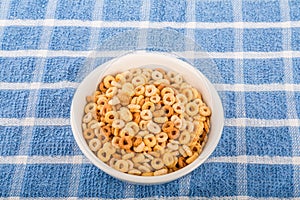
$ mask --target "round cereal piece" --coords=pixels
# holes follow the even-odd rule
[[[141,172],[148,173],[152,173],[150,168],[147,167],[143,165],[139,166],[138,168]],[[150,176],[152,176],[151,174]]]
[[[173,151],[174,151],[178,150],[179,146],[178,144],[168,143],[167,146],[167,148]],[[173,154],[172,153],[172,155],[173,155]]]
[[[133,148],[135,152],[139,152],[138,153],[143,151],[145,146],[145,143],[143,142],[141,142],[138,146],[134,147]]]
[[[123,138],[122,136],[119,142],[119,144],[120,148],[124,149],[128,149],[129,150],[132,146],[132,141],[130,136],[124,136]]]
[[[86,140],[90,140],[90,139],[94,138],[95,135],[94,132],[91,128],[87,128],[89,129],[84,130],[83,135]]]
[[[89,123],[93,118],[92,113],[91,112],[87,112],[89,113],[85,114],[82,121],[85,123]]]
[[[157,94],[155,94],[155,95],[150,97],[150,101],[153,103],[158,103],[160,101],[161,97]]]
[[[101,92],[105,93],[107,89],[105,88],[107,87],[105,87],[103,82],[101,82],[98,87]]]
[[[183,78],[182,75],[178,74],[174,77],[174,82],[177,84],[181,84],[183,82]]]
[[[144,131],[146,130],[142,131],[139,131],[137,135],[143,137],[149,134],[149,131]]]
[[[117,94],[118,89],[115,87],[111,87],[107,89],[105,95],[107,96],[105,97],[111,98],[115,95]]]
[[[142,85],[137,86],[134,90],[135,92],[136,97],[137,96],[142,95],[144,95],[145,91],[145,87]]]
[[[131,168],[128,172],[128,174],[135,175],[140,175],[143,173],[139,170],[134,168],[132,170]]]
[[[101,148],[102,145],[99,139],[95,138],[94,138],[90,140],[89,143],[89,147],[92,151],[96,152],[97,151]]]
[[[164,167],[164,163],[162,159],[160,158],[154,158],[151,162],[151,166],[155,169],[157,170],[163,168]]]
[[[157,110],[152,113],[153,117],[164,117],[165,113],[164,110]]]
[[[89,103],[85,106],[85,113],[89,113],[89,112],[93,113],[97,111],[96,110],[97,104],[93,102]]]
[[[171,87],[177,90],[181,89],[180,88],[180,85],[175,83],[174,83],[169,86],[173,86]]]
[[[141,136],[137,135],[138,136],[133,137],[132,142],[133,140],[133,146],[136,147],[141,144],[143,140]]]
[[[122,160],[127,160],[133,158],[135,155],[135,153],[133,152],[125,154],[122,156]]]
[[[109,161],[109,166],[114,168],[115,164],[118,160],[117,158],[111,158]]]
[[[100,125],[98,121],[96,120],[91,120],[87,125],[88,128],[90,128],[94,129],[100,127]]]
[[[184,89],[182,90],[182,94],[184,94],[189,102],[190,101],[192,100],[194,96],[192,90],[189,88]]]
[[[110,111],[106,113],[105,116],[105,122],[110,123],[108,124],[112,124],[114,120],[118,119],[119,118],[119,114],[115,111]]]
[[[151,132],[155,134],[157,134],[161,132],[161,130],[160,126],[152,121],[149,121],[147,125],[147,129]]]
[[[197,104],[194,103],[194,102],[191,102],[187,103],[185,107],[185,111],[189,116],[193,116],[197,114],[198,112],[198,108]]]
[[[174,103],[176,104],[172,104],[174,105],[172,106],[174,111],[179,114],[180,114],[184,113],[185,109],[184,104],[178,103]]]
[[[205,116],[206,116],[206,117],[211,115],[211,111],[209,107],[207,106],[201,106],[199,109],[199,111],[200,115]]]
[[[168,121],[168,118],[166,117],[155,117],[154,116],[153,121],[160,124],[167,122],[165,121]]]
[[[167,117],[171,117],[173,115],[174,111],[172,107],[168,105],[166,105],[162,107],[162,109],[165,113],[166,118]]]
[[[181,119],[177,119],[173,122],[175,127],[176,128],[180,129],[183,123]]]
[[[202,146],[198,143],[196,143],[196,144],[190,147],[190,148],[192,152],[196,152],[200,154],[202,151]]]
[[[107,104],[108,103],[108,99],[104,96],[100,96],[97,101],[97,105],[99,105],[103,106]]]
[[[172,139],[177,139],[179,137],[180,133],[178,129],[177,128],[173,128],[170,132],[167,133],[169,138]]]
[[[125,79],[125,82],[130,82],[132,80],[133,76],[131,72],[130,71],[126,71],[122,73],[121,73]]]
[[[116,80],[115,79],[113,76],[109,75],[107,76],[103,79],[104,86],[107,88],[108,88],[112,87],[111,82]]]
[[[128,136],[132,136],[132,138],[135,134],[134,130],[132,128],[126,127],[124,128],[120,131],[120,137]]]
[[[148,129],[147,126],[147,125],[149,122],[150,121],[142,120],[139,122],[139,128],[144,131]]]
[[[135,112],[133,115],[133,121],[138,124],[139,124],[139,123],[141,119],[140,114],[139,112]]]
[[[112,123],[112,127],[117,129],[121,129],[125,126],[125,122],[123,120],[119,119],[115,119]]]
[[[120,160],[116,161],[116,162],[114,166],[116,170],[123,172],[127,172],[129,168],[128,169],[129,165],[128,167],[128,162],[124,160]]]
[[[178,129],[181,131],[186,130],[186,128],[187,124],[185,119],[183,118],[181,119],[182,123],[181,127]]]
[[[105,104],[102,108],[100,112],[101,115],[105,116],[107,112],[112,111],[112,106],[108,104]]]
[[[175,94],[168,93],[164,95],[163,98],[163,102],[165,105],[169,105],[170,106],[174,104],[176,99],[174,95]]]
[[[182,94],[177,94],[176,97],[176,99],[179,103],[186,104],[188,101],[186,96]]]
[[[158,80],[163,79],[163,74],[160,72],[156,70],[154,70],[151,75],[152,79],[154,80]]]
[[[152,147],[156,145],[156,138],[153,134],[149,134],[144,137],[144,142],[146,146]]]
[[[167,141],[168,137],[167,133],[163,132],[162,132],[158,134],[157,133],[156,138],[157,142],[163,142]]]
[[[173,164],[175,160],[172,154],[168,152],[166,152],[163,156],[162,161],[163,159],[163,163],[167,166],[169,166]]]
[[[100,151],[97,152],[97,156],[100,160],[104,162],[108,162],[110,160],[111,156],[111,154],[106,151],[106,150],[102,148],[98,150]]]
[[[197,98],[192,101],[199,107],[197,108],[199,108],[204,105],[204,103],[201,98]]]
[[[151,120],[152,118],[152,112],[149,110],[142,110],[140,113],[140,117],[144,120]]]
[[[145,78],[147,82],[151,79],[151,73],[147,72],[142,72],[142,74]]]
[[[103,134],[101,130],[100,133],[97,137],[103,145],[105,143],[108,141],[109,141],[109,137]]]
[[[126,160],[128,164],[128,168],[129,170],[133,169],[134,165],[134,163],[130,160]]]
[[[126,122],[132,121],[133,117],[131,112],[130,112],[128,108],[124,107],[121,107],[119,111],[118,111],[120,118],[121,119],[125,121]]]
[[[114,154],[116,152],[116,148],[110,143],[112,142],[108,142],[104,143],[102,148],[108,153],[110,154]]]
[[[177,74],[177,73],[173,71],[169,71],[167,74],[168,78],[173,82],[174,82],[174,79]]]
[[[155,107],[154,103],[149,101],[150,102],[145,102],[142,107],[142,110],[151,110],[149,111],[154,112],[155,108]]]
[[[136,163],[143,163],[145,159],[145,158],[144,154],[140,153],[136,153],[134,157],[132,159],[133,162]]]
[[[110,136],[112,133],[111,127],[108,125],[104,125],[106,126],[102,126],[100,130],[101,132],[101,134],[106,135],[104,136],[110,137]]]
[[[195,160],[196,160],[199,155],[197,152],[195,152],[191,155],[193,156],[190,156],[190,157],[186,159],[186,163],[189,164],[193,162]]]
[[[169,121],[165,122],[162,126],[162,128],[163,132],[167,132],[167,133],[173,130],[174,128],[174,123],[172,121]]]
[[[180,144],[188,144],[190,141],[191,137],[189,132],[187,131],[183,131],[180,135],[179,140]]]
[[[187,155],[188,156],[192,156],[193,153],[192,152],[190,148],[186,145],[182,145],[182,147],[185,151]]]
[[[193,122],[189,121],[187,121],[186,124],[186,130],[191,133],[194,132],[194,126]]]
[[[116,136],[114,137],[113,138],[111,142],[114,147],[118,149],[119,147],[120,149],[119,144],[121,138]]]
[[[145,83],[145,79],[141,76],[137,76],[133,78],[132,81],[131,81],[134,86],[138,86],[146,84]]]
[[[125,77],[121,74],[117,74],[115,77],[115,81],[121,84],[124,84],[126,81]]]
[[[142,69],[138,68],[133,68],[128,71],[132,74],[133,77],[140,75],[142,73]]]
[[[154,172],[153,173],[154,176],[159,176],[164,175],[168,173],[168,169],[164,168],[159,170],[158,170]]]
[[[170,81],[167,79],[162,79],[154,81],[155,86],[156,85],[160,85],[162,84],[166,85],[170,85]]]
[[[157,92],[157,88],[153,85],[146,85],[145,90],[145,96],[149,96],[147,97],[155,95]]]
[[[179,152],[183,157],[187,157],[187,152],[186,154],[185,150],[181,147],[180,146],[178,150]]]
[[[130,128],[134,131],[135,135],[139,130],[139,125],[135,122],[128,122],[125,126],[125,128]]]

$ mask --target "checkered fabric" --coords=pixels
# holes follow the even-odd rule
[[[79,198],[98,199],[254,199],[300,199],[300,15],[300,1],[296,0],[197,0],[193,1],[183,0],[98,0],[0,0],[0,7],[0,198],[10,198],[75,199]],[[74,140],[70,125],[70,106],[75,90],[84,76],[98,65],[104,63],[122,52],[140,48],[160,47],[153,50],[178,52],[180,54],[189,55],[188,60],[197,67],[202,60],[198,48],[187,45],[186,40],[178,40],[176,34],[164,35],[157,32],[166,29],[177,32],[190,39],[209,53],[216,65],[218,75],[214,76],[209,69],[203,69],[218,91],[223,103],[225,114],[225,125],[219,145],[207,161],[191,173],[175,181],[161,185],[147,186],[133,185],[115,179],[92,165],[82,153]],[[114,36],[129,31],[133,31],[127,39],[113,45],[105,45],[105,42]],[[100,50],[97,62],[90,66],[86,66],[90,53],[96,49]],[[140,40],[139,35],[146,35],[145,40]]]

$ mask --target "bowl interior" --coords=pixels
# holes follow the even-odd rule
[[[74,96],[71,108],[71,123],[73,134],[77,143],[84,154],[92,163],[105,172],[119,179],[133,183],[146,184],[158,184],[174,180],[190,172],[203,163],[214,150],[217,145],[221,135],[224,121],[222,104],[218,95],[212,85],[205,76],[189,64],[170,55],[159,53],[139,52],[135,52],[115,59],[98,67],[87,76],[78,87]],[[171,70],[183,75],[184,80],[200,91],[206,104],[212,109],[211,123],[211,127],[207,143],[199,157],[194,162],[175,172],[161,176],[153,177],[142,177],[123,173],[113,169],[98,159],[95,155],[89,148],[83,136],[81,126],[84,107],[86,103],[86,96],[91,95],[96,89],[98,84],[105,75],[114,74],[136,67],[146,67],[155,68],[159,67],[168,71]]]

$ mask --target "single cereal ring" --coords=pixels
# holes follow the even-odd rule
[[[156,94],[157,90],[157,88],[153,85],[146,85],[145,90],[145,96],[152,96]]]
[[[98,150],[100,151],[97,152],[97,156],[100,160],[104,162],[108,162],[110,160],[111,156],[111,154],[107,152],[107,151],[102,148]]]
[[[167,141],[168,137],[167,133],[163,132],[162,132],[158,134],[157,133],[156,138],[157,142],[163,142]]]
[[[178,129],[174,128],[169,132],[167,133],[169,138],[172,139],[177,139],[179,137],[180,133]]]
[[[113,159],[112,157],[109,161],[109,166],[114,168],[115,164],[118,160],[118,159],[113,157]]]
[[[130,82],[132,80],[133,76],[131,72],[130,71],[126,71],[122,73],[123,77],[125,78],[125,82]]]
[[[93,130],[91,128],[84,130],[84,134],[83,132],[84,137],[86,140],[90,140],[90,139],[94,138],[95,135]]]
[[[161,96],[165,96],[167,94],[173,94],[174,96],[174,90],[172,88],[168,87],[164,87],[161,91]]]
[[[132,140],[133,142],[133,146],[136,147],[142,143],[143,141],[142,137],[138,135],[136,136],[134,136]]]
[[[193,92],[194,98],[202,98],[200,93],[199,92],[196,88],[191,88],[192,92]]]
[[[107,112],[112,111],[112,106],[108,104],[106,104],[102,107],[102,111],[101,109],[100,114],[103,116],[105,116]]]
[[[131,112],[130,112],[128,108],[124,107],[121,107],[119,111],[118,111],[120,118],[121,119],[125,121],[126,122],[132,121],[133,117]]]
[[[172,116],[174,112],[172,107],[168,105],[166,105],[162,107],[162,110],[164,110],[166,118],[167,117],[171,117]]]
[[[121,130],[119,135],[121,136],[119,137],[132,136],[132,138],[135,134],[134,130],[132,128],[126,127]]]
[[[191,137],[189,132],[187,131],[183,131],[180,135],[179,140],[180,144],[188,144],[190,141]]]
[[[176,97],[176,99],[179,103],[186,104],[187,102],[188,101],[186,96],[182,94],[177,94]]]
[[[155,134],[157,134],[161,132],[161,130],[160,126],[152,121],[149,121],[148,125],[147,123],[147,129],[151,132]]]
[[[90,140],[89,143],[89,147],[92,151],[96,152],[97,151],[101,148],[102,145],[99,139],[95,138],[94,138]]]
[[[186,130],[186,128],[187,124],[185,119],[183,118],[181,119],[182,123],[181,127],[178,129],[181,131]]]
[[[140,114],[139,112],[135,112],[133,115],[133,121],[138,124],[139,124],[139,123],[141,119]]]
[[[140,114],[140,117],[144,120],[151,120],[152,118],[152,112],[149,110],[142,110]]]
[[[121,138],[116,136],[114,137],[113,138],[111,142],[114,147],[118,149],[119,147],[120,149],[119,144],[119,142]]]
[[[125,77],[121,74],[117,74],[115,78],[115,81],[121,84],[124,84],[126,81]]]
[[[183,82],[183,78],[182,75],[178,74],[174,77],[174,80],[175,84],[181,84]]]
[[[130,104],[127,106],[129,110],[140,110],[140,107],[142,106],[134,104]]]
[[[123,120],[119,119],[115,119],[112,123],[112,127],[117,129],[121,129],[125,126],[125,122]]]
[[[189,88],[185,88],[187,89],[183,89],[181,93],[186,96],[187,100],[190,101],[194,98],[194,96],[192,90]]]
[[[194,132],[194,123],[190,121],[186,121],[186,130],[190,133]]]
[[[92,113],[96,111],[97,104],[93,102],[89,103],[85,106],[85,113],[87,113],[92,112]]]
[[[183,157],[187,157],[187,152],[186,154],[185,150],[181,147],[180,146],[178,150],[179,152]]]
[[[192,163],[195,159],[196,160],[199,155],[197,152],[193,152],[195,153],[191,155],[193,156],[190,156],[190,157],[186,159],[186,163],[188,164]]]
[[[173,164],[175,160],[172,154],[168,152],[167,152],[163,155],[163,159],[162,159],[164,164],[167,166],[169,166]]]
[[[181,119],[176,119],[174,122],[174,126],[179,129],[180,129],[183,123]]]
[[[116,81],[112,81],[111,84],[112,86],[118,88],[122,88],[122,85]]]
[[[120,101],[118,97],[117,96],[113,96],[115,97],[111,97],[113,98],[109,100],[108,103],[110,105],[114,106],[120,104]]]
[[[131,72],[133,76],[134,77],[140,75],[142,73],[142,69],[138,68],[133,68],[128,71]]]
[[[136,76],[131,80],[133,81],[131,81],[134,86],[144,85],[146,83],[144,78],[141,76]]]
[[[141,165],[137,168],[144,173],[150,173],[151,171],[151,169],[146,166],[142,165]],[[152,175],[151,174],[151,176],[152,176]]]
[[[85,114],[82,121],[85,123],[89,123],[92,119],[93,117],[91,112],[87,112],[89,113]]]
[[[156,138],[153,134],[149,134],[144,137],[144,142],[146,146],[152,147],[156,145]]]
[[[167,75],[170,80],[170,81],[174,82],[174,79],[177,74],[177,73],[173,71],[169,71],[167,74]]]
[[[168,169],[163,168],[163,169],[158,170],[154,172],[153,173],[154,176],[158,176],[167,174],[168,173]]]
[[[145,87],[142,85],[140,85],[136,87],[135,90],[135,94],[136,96],[143,95],[144,95],[145,91]]]
[[[168,118],[166,117],[155,117],[154,116],[153,121],[160,124],[164,123],[168,121]]]
[[[163,98],[163,102],[165,105],[169,105],[170,106],[174,104],[176,100],[175,96],[173,95],[175,94],[168,93],[164,95]]]
[[[93,120],[91,121],[87,124],[88,129],[89,128],[93,128],[91,129],[99,128],[100,127],[100,123],[96,120]]]
[[[132,161],[135,163],[143,163],[145,159],[145,158],[144,154],[140,153],[136,153],[135,157],[132,158]]]
[[[149,134],[149,131],[140,131],[136,134],[139,136],[143,137]]]
[[[115,164],[114,166],[116,170],[123,172],[127,172],[129,168],[128,167],[128,162],[124,160],[118,160]]]
[[[160,72],[156,70],[154,70],[151,75],[152,79],[155,80],[159,80],[163,78],[163,74]]]
[[[155,108],[155,106],[153,102],[149,101],[150,102],[145,102],[142,107],[142,110],[151,110],[149,111],[154,112]]]
[[[116,148],[110,143],[112,142],[108,142],[104,143],[104,144],[102,148],[103,149],[108,153],[110,154],[114,154],[116,152]]]
[[[105,135],[101,132],[100,133],[97,137],[103,145],[105,143],[108,141],[109,141],[109,137]]]
[[[105,95],[107,96],[105,97],[111,98],[115,95],[117,94],[117,90],[119,90],[115,87],[111,87],[107,89]]]
[[[128,122],[125,126],[125,128],[130,128],[134,131],[135,135],[139,130],[139,125],[135,122]]]
[[[105,122],[110,123],[108,124],[112,124],[114,120],[118,119],[119,118],[119,114],[115,111],[110,111],[106,113],[105,116]]]
[[[142,120],[139,122],[139,128],[144,131],[147,130],[147,125],[149,122],[150,121]]]
[[[197,108],[199,108],[204,105],[205,105],[205,104],[201,98],[197,98],[192,101],[199,107]]]
[[[196,143],[196,144],[190,147],[190,149],[193,151],[191,152],[196,152],[200,154],[202,151],[202,146],[198,143]]]
[[[206,116],[206,117],[211,115],[211,111],[209,107],[207,106],[201,106],[199,109],[199,111],[200,115],[205,116]]]
[[[122,160],[127,160],[133,158],[135,155],[135,153],[133,152],[125,154],[122,156]]]
[[[155,169],[157,170],[162,168],[164,165],[164,163],[162,159],[160,158],[154,158],[151,162],[151,166]]]
[[[131,168],[128,172],[128,174],[135,175],[140,175],[143,173],[139,170],[134,168],[132,170]]]
[[[168,143],[167,146],[167,148],[173,151],[174,151],[178,150],[179,146],[178,144],[170,143]],[[174,155],[173,152],[172,155]]]
[[[108,137],[110,137],[110,136],[112,133],[111,127],[108,125],[104,125],[106,126],[102,126],[101,129],[100,128],[102,134]]]
[[[167,133],[173,130],[174,128],[174,123],[172,121],[169,121],[165,122],[162,126],[162,128],[163,132],[167,132]]]
[[[103,96],[99,96],[98,100],[97,101],[97,105],[103,106],[108,103],[108,101],[107,97]]]
[[[150,101],[153,103],[158,103],[160,101],[161,97],[157,94],[155,95],[150,97]]]
[[[185,109],[184,105],[180,103],[174,103],[176,104],[172,104],[174,105],[172,106],[175,112],[179,114],[180,114],[184,113]]]
[[[116,81],[114,77],[110,75],[109,75],[105,77],[103,81],[105,87],[108,88],[112,87],[111,83],[112,81]]]
[[[132,141],[130,136],[124,136],[123,138],[122,136],[119,142],[119,144],[120,148],[124,149],[128,149],[129,150],[132,146]]]
[[[98,87],[101,92],[104,93],[106,92],[107,88],[105,87],[103,82],[101,82]]]
[[[145,143],[143,142],[141,142],[138,146],[134,147],[133,148],[135,152],[142,152],[143,151],[145,147]]]
[[[190,103],[187,103],[185,107],[185,111],[189,116],[193,116],[197,114],[198,112],[198,108],[197,104],[193,102],[188,102]]]

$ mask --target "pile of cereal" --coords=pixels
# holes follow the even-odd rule
[[[82,121],[83,134],[90,148],[97,156],[101,160],[110,166],[122,172],[135,175],[150,176],[155,176],[170,173],[182,168],[191,163],[198,157],[207,141],[207,137],[210,127],[210,120],[211,110],[203,101],[200,93],[190,85],[185,82],[180,74],[171,71],[167,72],[162,69],[136,68],[119,74],[106,76],[99,85],[97,90],[92,95],[87,97],[87,104],[85,107],[85,114]]]

